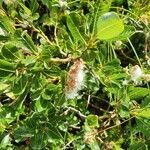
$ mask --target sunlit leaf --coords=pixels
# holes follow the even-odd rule
[[[111,39],[111,41],[122,40],[126,40],[126,39],[131,37],[135,32],[136,31],[135,27],[131,26],[127,25],[129,26],[124,26],[124,29],[122,33],[120,34],[118,34],[120,35],[115,38]]]
[[[150,90],[146,88],[138,87],[133,88],[135,87],[133,87],[129,89],[129,95],[127,96],[129,96],[131,100],[139,99],[146,96],[150,93]]]
[[[88,115],[86,119],[86,123],[88,126],[92,128],[97,127],[99,126],[98,121],[98,116],[94,115]]]
[[[101,40],[109,40],[115,37],[120,36],[118,35],[122,33],[124,29],[124,25],[122,19],[120,19],[117,13],[113,12],[109,12],[107,13],[103,14],[105,15],[100,16],[97,22],[97,38]]]
[[[13,22],[1,9],[0,14],[0,24],[2,24],[5,29],[6,29],[8,33],[14,33],[15,29]]]
[[[2,140],[0,144],[0,148],[5,149],[7,149],[7,146],[11,146],[10,137],[10,135],[8,134],[6,135],[5,136]]]

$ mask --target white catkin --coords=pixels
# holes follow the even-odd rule
[[[150,82],[150,74],[144,74],[140,67],[138,65],[134,65],[136,66],[131,67],[129,72],[131,77],[131,80],[136,84],[142,84],[142,81],[149,82]],[[126,85],[127,82],[125,81],[127,80],[123,81],[123,85]]]
[[[80,91],[81,90],[83,86],[85,73],[84,70],[84,65],[82,60],[80,59],[76,61],[75,61],[73,65],[71,67],[68,73],[67,85],[66,86],[65,93],[66,99],[74,99],[77,95],[78,97],[78,91]]]
[[[137,82],[137,81],[141,76],[142,78],[143,73],[141,69],[138,65],[134,65],[136,66],[131,67],[130,71],[131,79],[132,81]]]

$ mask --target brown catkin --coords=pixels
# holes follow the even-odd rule
[[[77,59],[71,67],[68,73],[67,81],[65,90],[65,94],[67,99],[71,99],[75,98],[78,94],[78,91],[82,89],[84,78],[84,67],[83,60],[81,59]]]

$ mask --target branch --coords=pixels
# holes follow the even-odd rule
[[[64,58],[60,59],[62,58],[50,58],[50,62],[57,63],[64,63],[69,62],[73,59],[70,57],[66,58],[62,59]]]
[[[67,115],[69,111],[71,111],[75,113],[80,117],[83,119],[87,119],[85,118],[87,117],[78,110],[72,107],[66,107],[67,109],[63,114]]]
[[[134,116],[132,116],[132,117],[126,120],[119,124],[114,125],[99,131],[98,133],[104,132],[105,131],[116,127],[121,125],[122,124],[123,124],[136,117]]]

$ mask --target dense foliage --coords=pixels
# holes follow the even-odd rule
[[[0,0],[0,150],[35,149],[72,150],[98,150],[102,149],[107,150],[118,150],[122,149],[137,150],[146,150],[150,149],[150,91],[149,87],[150,77],[150,0],[144,0],[60,0]]]

